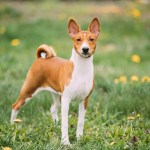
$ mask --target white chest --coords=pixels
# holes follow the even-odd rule
[[[93,80],[93,73],[91,72],[80,75],[80,73],[74,72],[73,77],[68,88],[71,98],[75,98],[84,99],[88,96],[92,88]]]
[[[77,54],[76,53],[72,55],[71,60],[74,64],[74,69],[72,74],[72,78],[69,84],[65,87],[64,94],[65,95],[71,99],[75,98],[84,99],[88,96],[92,88],[93,84],[94,73],[93,68],[93,58],[83,58]]]

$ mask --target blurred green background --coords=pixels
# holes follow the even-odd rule
[[[94,56],[95,80],[95,89],[90,99],[85,121],[85,132],[83,138],[76,143],[75,134],[77,119],[77,102],[73,102],[71,105],[69,118],[70,128],[69,132],[72,145],[72,149],[146,149],[150,148],[150,56],[150,4],[148,0],[118,1],[117,0],[111,1],[92,1],[80,0],[76,1],[54,0],[50,1],[46,0],[41,1],[35,0],[31,1],[21,0],[19,1],[0,1],[0,148],[7,147],[14,149],[64,149],[64,147],[59,145],[61,134],[60,128],[61,122],[56,127],[54,124],[49,113],[49,108],[52,103],[51,97],[48,92],[39,93],[30,103],[21,110],[18,117],[22,120],[21,124],[12,126],[9,123],[11,110],[11,106],[17,98],[20,89],[25,79],[28,70],[36,58],[36,50],[38,46],[44,43],[53,46],[58,56],[69,59],[71,55],[72,46],[72,42],[68,34],[67,27],[68,21],[71,17],[78,22],[83,30],[87,29],[89,24],[94,17],[99,18],[101,25],[101,32],[98,40],[96,53]]]

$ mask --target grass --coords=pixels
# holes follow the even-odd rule
[[[146,5],[132,2],[98,3],[72,3],[56,2],[52,1],[51,3],[45,2],[34,3],[30,2],[19,3],[15,2],[2,2],[0,8],[0,17],[1,21],[0,30],[0,118],[0,148],[9,147],[16,150],[59,149],[89,150],[110,149],[150,149],[150,82],[143,82],[141,81],[144,76],[150,77],[149,65],[150,51],[150,45],[149,41],[150,37],[149,4]],[[61,121],[56,126],[52,120],[49,111],[50,106],[52,102],[50,94],[46,92],[39,93],[33,100],[22,109],[18,117],[22,122],[11,126],[9,122],[12,104],[16,99],[25,78],[27,72],[32,63],[35,59],[35,49],[41,44],[45,43],[53,46],[59,56],[69,59],[71,53],[72,43],[67,33],[67,25],[68,19],[72,17],[77,19],[80,24],[86,29],[91,19],[96,16],[101,20],[101,33],[97,45],[97,50],[94,57],[95,77],[95,89],[90,99],[85,121],[84,136],[77,142],[75,137],[77,118],[77,102],[72,102],[69,114],[69,134],[72,147],[65,147],[60,145],[61,131],[60,132]],[[136,63],[131,60],[131,56],[135,54],[140,57],[140,61]],[[12,39],[19,39],[20,43],[16,46],[11,45]],[[142,14],[138,16],[133,15],[136,8]],[[138,76],[138,81],[130,81],[133,75]],[[117,79],[118,84],[114,83],[114,79]]]

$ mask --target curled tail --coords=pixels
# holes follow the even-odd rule
[[[49,45],[44,44],[40,46],[37,50],[37,55],[36,53],[37,58],[48,58],[56,56],[56,54],[53,49],[54,48],[47,46]]]

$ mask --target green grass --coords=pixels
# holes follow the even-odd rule
[[[0,8],[0,17],[1,21],[0,28],[0,148],[6,147],[10,147],[14,150],[35,150],[65,149],[81,150],[120,149],[150,149],[150,82],[141,82],[143,76],[150,76],[150,45],[149,41],[150,37],[149,4],[145,5],[143,4],[127,2],[106,3],[64,3],[54,2],[41,2],[37,3],[27,2],[19,4],[16,2],[10,3],[2,2]],[[47,92],[40,93],[28,104],[21,110],[18,116],[23,122],[13,125],[9,124],[12,103],[16,100],[20,89],[24,81],[27,72],[36,57],[36,48],[41,44],[45,43],[53,46],[59,56],[69,59],[72,47],[72,42],[67,32],[67,23],[69,18],[76,18],[79,23],[83,25],[83,29],[86,29],[91,20],[96,16],[99,18],[101,23],[101,33],[97,45],[96,53],[94,57],[95,77],[95,89],[90,99],[85,121],[84,136],[77,142],[75,137],[77,120],[77,111],[78,103],[74,101],[71,104],[69,115],[69,134],[72,147],[65,147],[60,145],[61,131],[61,121],[56,126],[53,122],[49,112],[50,105],[52,104],[51,95]],[[113,80],[121,76],[126,76],[128,81],[124,84],[122,83],[115,84]],[[142,16],[138,18],[133,17],[131,13],[134,7],[141,11]],[[131,56],[134,54],[140,55],[141,60],[138,64],[131,61]],[[11,44],[11,40],[18,38],[21,43],[14,48]],[[135,82],[131,81],[132,74],[138,76],[139,81]],[[113,13],[116,8],[120,12]],[[116,7],[110,9],[110,6]],[[60,109],[59,111],[59,119],[60,117]],[[132,116],[132,118],[127,118]]]

